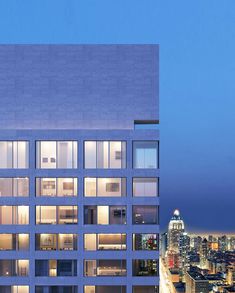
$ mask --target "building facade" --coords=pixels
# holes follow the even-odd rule
[[[157,128],[159,119],[158,96],[158,45],[147,45],[9,45],[0,47],[0,95],[1,99],[0,118],[0,293],[154,293],[158,292],[159,276],[158,266],[159,248],[159,132]]]

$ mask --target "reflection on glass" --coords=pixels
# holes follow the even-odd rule
[[[158,248],[158,244],[157,246],[158,241],[158,237],[157,234],[133,234],[133,250],[157,250]]]
[[[89,277],[96,276],[126,276],[126,260],[112,260],[106,259],[104,260],[85,260],[84,263],[84,275]]]
[[[27,206],[0,206],[0,224],[5,225],[10,225],[14,224],[25,225],[29,224],[29,207]]]
[[[28,196],[29,194],[29,179],[27,178],[0,178],[0,197],[21,197]]]
[[[136,168],[158,168],[158,141],[134,141],[133,144],[133,167]]]
[[[39,224],[76,224],[77,222],[77,206],[36,206],[36,223]]]
[[[158,178],[133,178],[133,196],[136,197],[154,197],[158,196]]]
[[[140,206],[135,205],[137,206],[133,206],[133,224],[158,224],[158,207],[156,206]]]
[[[136,259],[132,261],[133,263],[133,276],[144,276],[158,276],[158,262],[157,260],[149,259]]]
[[[29,143],[26,141],[0,141],[0,168],[28,168],[29,158]]]
[[[126,234],[85,234],[84,237],[84,246],[85,250],[94,250],[92,251],[99,250],[125,250],[126,248]]]

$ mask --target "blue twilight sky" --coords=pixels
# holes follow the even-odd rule
[[[193,230],[220,231],[234,231],[235,205],[235,0],[215,0],[180,1],[154,0],[49,0],[33,0],[15,1],[0,1],[0,43],[127,43],[160,43],[160,93],[161,125],[161,217],[163,230],[175,206],[180,209],[189,229]]]

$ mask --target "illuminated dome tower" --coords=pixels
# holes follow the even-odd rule
[[[180,215],[180,214],[179,210],[176,209],[173,214],[168,226],[168,250],[177,253],[179,253],[179,240],[180,236],[184,233],[184,223]]]

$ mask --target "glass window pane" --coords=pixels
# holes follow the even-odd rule
[[[133,196],[138,197],[138,196],[154,197],[158,195],[158,179],[156,178],[133,178]]]
[[[124,206],[110,206],[110,224],[126,224],[126,207]]]
[[[84,224],[96,224],[97,222],[97,207],[95,206],[85,206],[84,209]]]
[[[37,224],[56,224],[56,206],[37,206],[36,212],[37,220]]]
[[[97,209],[97,222],[98,224],[105,225],[109,224],[109,207],[107,206],[98,206]]]
[[[84,182],[85,186],[84,185],[85,196],[87,197],[92,196],[96,196],[96,178],[84,178]]]
[[[36,234],[36,246],[37,250],[56,250],[56,235],[54,234]]]
[[[158,248],[158,238],[157,234],[133,234],[133,250],[157,250]]]
[[[97,235],[98,239],[98,249],[101,250],[122,250],[126,249],[126,235],[124,234],[99,234]]]
[[[13,247],[13,234],[0,234],[0,250],[11,250],[15,249]]]
[[[96,239],[96,234],[84,234],[84,249],[90,251],[88,250],[93,251],[94,251],[98,248],[95,247],[97,246]]]
[[[85,168],[96,168],[96,141],[85,141]]]
[[[156,206],[133,206],[133,224],[158,224],[158,207]]]
[[[122,155],[123,157],[122,149],[122,145],[121,141],[110,141],[110,168],[122,168]]]
[[[58,224],[73,224],[77,223],[77,206],[58,206],[58,220],[59,220]]]
[[[13,190],[14,192],[14,196],[29,196],[29,178],[14,178],[13,180],[14,186]]]
[[[159,289],[158,286],[134,286],[133,289],[133,293],[159,293]]]
[[[58,184],[57,196],[76,196],[77,194],[77,178],[57,178]]]
[[[12,168],[13,166],[13,146],[12,142],[8,141],[0,141],[0,168]]]
[[[38,168],[44,168],[48,169],[52,168],[56,168],[56,142],[54,141],[42,141],[36,146],[40,146],[40,166],[39,164]],[[39,151],[38,148],[37,151]]]
[[[109,166],[109,142],[107,141],[98,141],[97,144],[97,168],[108,168]]]
[[[135,259],[137,260],[133,260],[133,276],[137,276],[141,277],[148,276],[158,276],[158,262],[157,260],[149,259]]]
[[[17,220],[18,218],[18,224],[25,225],[29,224],[29,207],[27,206],[18,206],[18,215]]]
[[[136,168],[158,168],[158,142],[156,141],[136,141],[134,142],[133,143],[133,167]]]
[[[14,158],[16,154],[16,160],[14,160],[14,167],[17,168],[28,168],[29,154],[29,149],[28,142],[24,141],[18,141],[15,146],[14,149]]]
[[[10,196],[9,197],[13,196],[13,189],[12,182],[12,178],[0,178],[0,196],[2,197],[6,197]]]
[[[28,250],[29,248],[29,234],[18,234],[18,249],[21,250]]]
[[[0,206],[0,224],[5,225],[9,225],[13,224],[13,211],[12,206]]]
[[[124,183],[125,179],[126,178],[98,178],[98,196],[107,196],[118,197],[123,195],[124,197],[125,193],[125,184],[123,184],[122,185],[122,180],[123,182]]]
[[[73,148],[72,141],[60,141],[62,142],[57,142],[58,144],[58,168],[73,168]]]
[[[76,244],[77,238],[75,234],[58,234],[58,249],[61,250],[76,250],[77,248]]]

